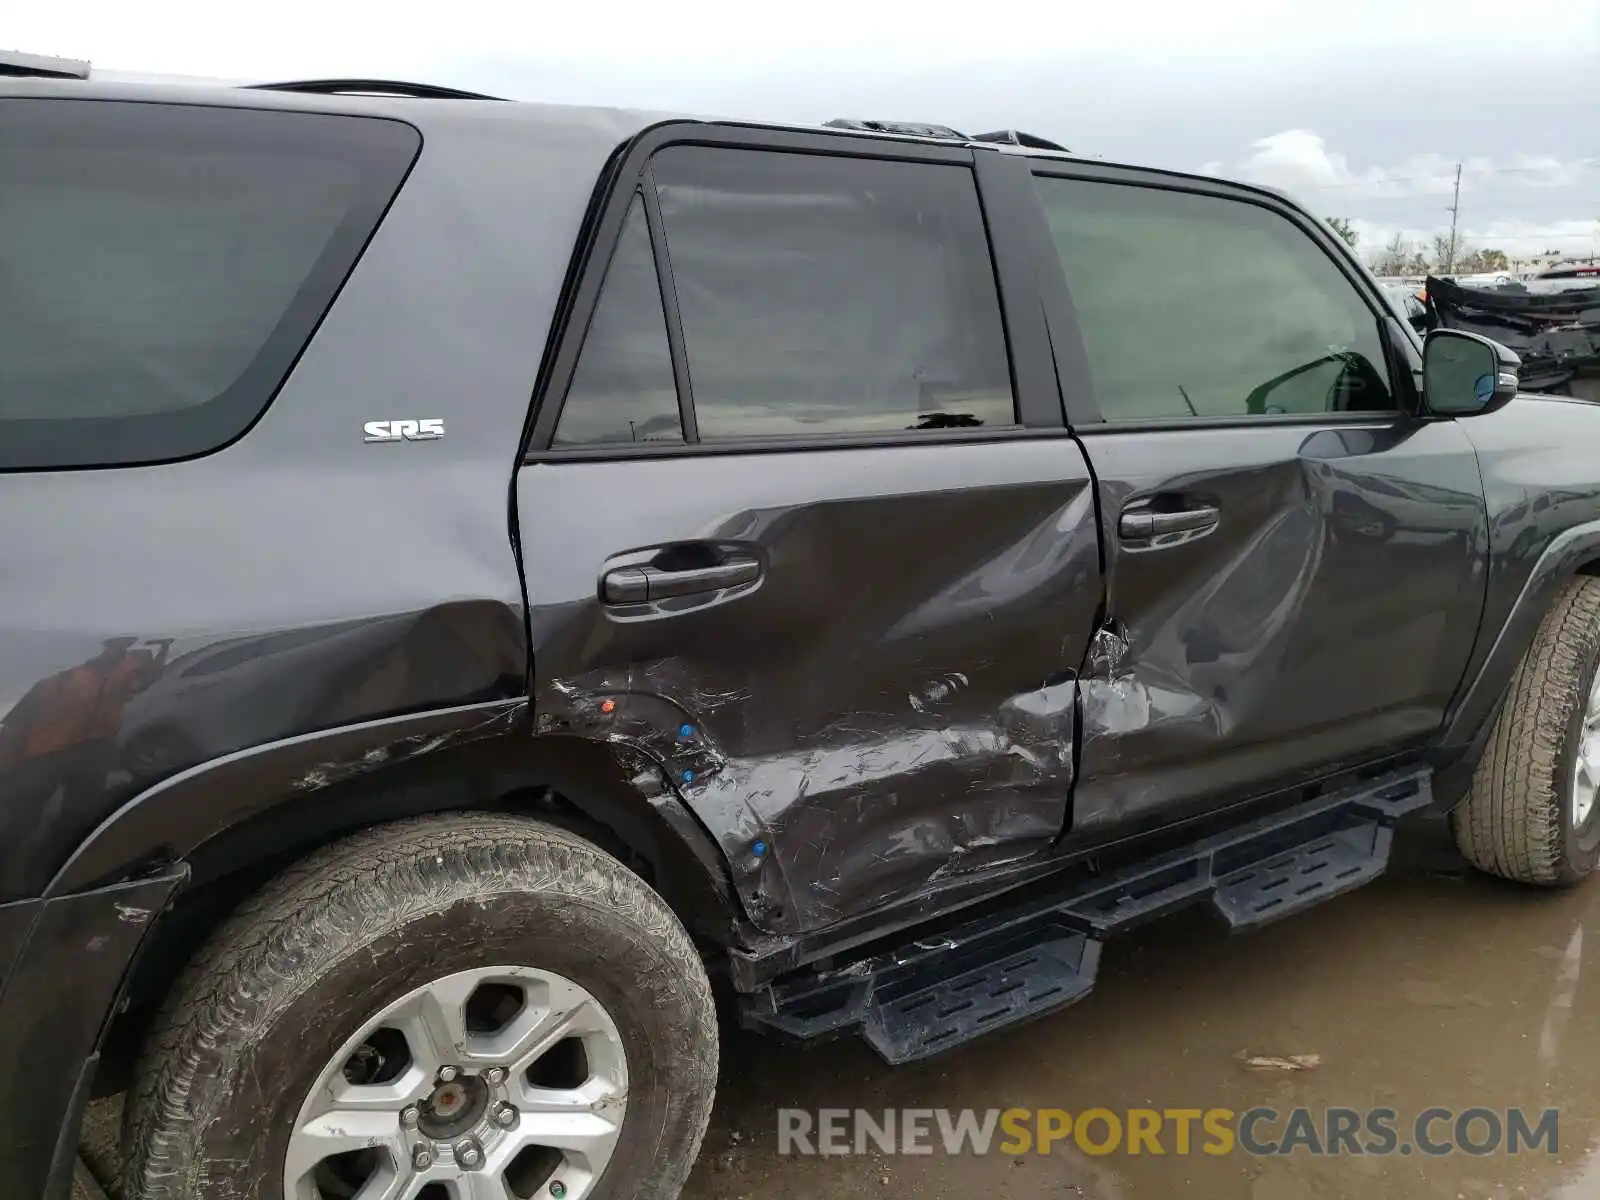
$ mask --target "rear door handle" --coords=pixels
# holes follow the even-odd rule
[[[606,602],[616,604],[641,603],[675,597],[718,592],[730,588],[756,582],[760,576],[760,564],[752,559],[737,559],[716,565],[678,570],[668,570],[649,565],[612,569],[601,578],[602,597]]]
[[[1198,505],[1177,511],[1155,511],[1148,508],[1131,508],[1122,512],[1119,518],[1118,533],[1125,541],[1146,541],[1159,537],[1183,534],[1198,535],[1214,529],[1220,522],[1220,510],[1213,506]]]

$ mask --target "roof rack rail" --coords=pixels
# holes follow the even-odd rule
[[[1031,134],[1013,129],[1007,129],[976,135],[971,140],[979,142],[1014,145],[1029,148],[1056,151],[1070,153],[1067,147],[1053,141]]]
[[[295,81],[245,85],[253,89],[325,95],[350,94],[374,94],[433,99],[500,100],[505,98],[436,85],[396,80],[350,78]]]
[[[39,77],[65,79],[88,79],[91,66],[89,61],[33,54],[11,50],[0,50],[0,77]]]
[[[965,135],[950,127],[936,124],[872,120],[840,119],[825,121],[823,127],[847,130],[906,136],[940,140],[969,141]]]

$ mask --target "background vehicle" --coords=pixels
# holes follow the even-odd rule
[[[1455,282],[1429,278],[1426,326],[1470,330],[1489,336],[1517,353],[1522,363],[1522,379],[1525,390],[1571,395],[1584,393],[1583,380],[1600,377],[1600,283],[1578,286],[1550,284],[1546,290],[1537,290],[1518,282],[1499,288],[1468,287]]]
[[[1129,924],[1195,903],[1248,930],[1375,878],[1404,816],[1447,808],[1474,863],[1529,884],[1574,883],[1594,868],[1600,519],[1591,405],[1515,396],[1516,360],[1469,333],[1436,330],[1425,349],[1325,224],[1275,194],[1221,181],[1080,160],[1035,138],[859,121],[810,130],[517,104],[371,80],[192,89],[21,79],[0,83],[0,451],[5,577],[0,617],[0,1018],[18,1050],[0,1063],[1,1172],[18,1198],[60,1193],[87,1095],[128,1082],[129,1196],[672,1196],[695,1158],[716,1083],[715,978],[750,1026],[797,1041],[860,1033],[891,1063],[918,1059],[1072,1002],[1092,986],[1101,940]]]

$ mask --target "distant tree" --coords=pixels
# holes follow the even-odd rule
[[[1509,258],[1500,250],[1476,249],[1464,253],[1458,252],[1456,260],[1456,270],[1462,274],[1478,274],[1510,270]]]
[[[1458,238],[1453,248],[1448,233],[1435,234],[1432,240],[1431,268],[1437,274],[1446,274],[1458,269],[1462,260],[1468,255],[1468,250],[1464,243]]]
[[[1420,249],[1416,249],[1412,253],[1404,273],[1412,275],[1427,275],[1430,271],[1430,264],[1424,252]]]
[[[1326,222],[1335,232],[1341,238],[1353,249],[1357,247],[1359,242],[1359,235],[1353,229],[1349,218],[1341,217],[1326,217]]]
[[[1402,233],[1396,232],[1375,259],[1375,270],[1382,275],[1398,275],[1406,273],[1411,256],[1411,248]]]

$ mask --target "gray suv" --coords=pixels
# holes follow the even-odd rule
[[[790,1045],[861,1036],[889,1063],[915,1062],[1068,1006],[1092,988],[1105,938],[1190,905],[1245,932],[1377,878],[1405,821],[1446,815],[1468,862],[1531,886],[1577,885],[1600,859],[1600,408],[1519,394],[1517,357],[1471,332],[1414,333],[1331,230],[1286,199],[1241,184],[1082,160],[1033,136],[851,120],[811,129],[503,102],[425,86],[352,80],[255,87],[100,84],[75,68],[14,58],[0,82],[0,1030],[0,1179],[10,1200],[63,1196],[88,1099],[124,1092],[127,1200],[670,1200],[698,1153],[718,1078],[718,1012]]]

